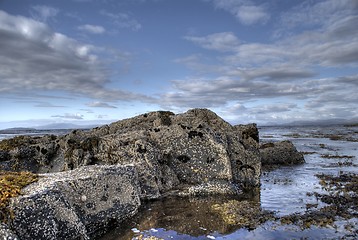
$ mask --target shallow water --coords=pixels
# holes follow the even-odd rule
[[[258,203],[263,210],[273,211],[277,217],[297,213],[304,213],[307,209],[324,207],[325,204],[316,199],[311,193],[324,193],[325,191],[319,183],[319,179],[315,175],[321,173],[337,175],[342,172],[349,172],[358,173],[358,127],[333,126],[335,127],[268,127],[260,128],[260,138],[261,142],[272,141],[291,140],[299,151],[305,152],[306,163],[302,165],[284,167],[271,171],[263,172],[261,179],[261,185],[260,192],[254,196],[232,197],[238,200],[247,200]],[[358,230],[358,219],[335,221],[335,227],[312,227],[302,230],[299,226],[289,225],[281,225],[278,220],[268,221],[254,229],[239,228],[225,223],[212,212],[210,206],[226,202],[231,199],[215,197],[217,198],[186,199],[182,198],[166,199],[145,204],[138,215],[105,235],[101,240],[120,239],[138,239],[153,236],[164,239],[281,239],[338,239],[343,237],[347,239],[356,239]]]

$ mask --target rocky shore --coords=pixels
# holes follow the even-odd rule
[[[294,146],[288,142],[278,143],[260,148],[258,130],[255,124],[232,126],[208,109],[193,109],[185,113],[176,115],[170,112],[161,111],[144,114],[87,131],[75,130],[66,135],[37,137],[20,136],[0,142],[0,171],[30,171],[39,175],[39,180],[23,189],[20,196],[10,199],[7,209],[10,214],[2,220],[7,223],[0,226],[0,236],[4,239],[14,239],[14,233],[21,239],[88,239],[99,234],[110,225],[116,224],[132,216],[137,212],[142,201],[149,199],[156,199],[170,195],[177,196],[219,194],[239,194],[244,191],[256,188],[260,185],[261,159],[267,164],[292,164],[304,162],[303,156],[299,155]]]

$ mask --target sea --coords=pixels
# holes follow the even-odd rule
[[[72,131],[72,129],[32,129],[24,128],[20,128],[18,129],[10,129],[0,130],[0,141],[4,139],[7,139],[22,135],[33,136],[55,135],[63,135],[68,133]]]
[[[274,212],[277,217],[286,216],[292,214],[303,214],[311,208],[319,209],[327,205],[316,198],[314,193],[323,195],[326,191],[316,174],[327,174],[336,176],[346,173],[358,174],[358,126],[331,125],[333,126],[311,126],[259,127],[260,143],[273,142],[285,140],[290,140],[300,152],[304,153],[306,164],[282,167],[262,172],[259,193],[249,200],[258,203],[262,209]],[[304,229],[295,225],[282,225],[279,221],[273,220],[268,221],[252,229],[235,227],[224,223],[208,212],[212,205],[226,200],[220,198],[182,198],[143,202],[143,206],[139,214],[119,225],[115,226],[99,239],[103,240],[146,239],[176,239],[185,240],[208,239],[263,239],[267,240],[274,239],[358,239],[358,217],[347,219],[338,218],[333,226],[321,227],[314,226]],[[10,138],[21,134],[39,136],[47,134],[62,135],[72,130],[47,130],[5,133],[0,133],[0,140]],[[353,213],[358,216],[358,212]]]

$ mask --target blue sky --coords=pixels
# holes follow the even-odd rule
[[[154,110],[168,110],[178,113],[196,107],[212,109],[232,124],[255,122],[261,124],[339,118],[347,119],[358,118],[358,0],[297,1],[293,0],[122,0],[2,0],[0,6],[0,128],[37,126],[45,124],[67,122],[78,124],[106,123]]]

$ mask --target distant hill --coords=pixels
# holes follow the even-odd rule
[[[284,123],[277,123],[271,122],[264,125],[265,126],[312,126],[325,126],[338,125],[357,126],[358,124],[358,118],[345,119],[339,118],[335,118],[331,119],[317,120],[295,121]]]
[[[347,119],[337,118],[333,118],[335,119],[318,120],[308,121],[295,121],[288,123],[282,124],[285,126],[321,126],[340,125],[354,125],[358,123],[358,119],[357,118]]]
[[[0,134],[9,134],[26,133],[30,133],[36,131],[36,129],[32,128],[26,128],[18,127],[16,128],[11,128],[0,130]]]

